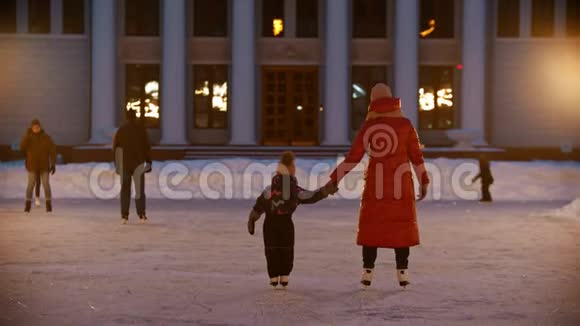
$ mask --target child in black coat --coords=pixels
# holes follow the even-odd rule
[[[492,202],[491,194],[489,188],[494,183],[494,179],[491,173],[490,167],[490,163],[485,155],[480,155],[479,160],[479,166],[480,170],[479,174],[472,179],[472,182],[474,182],[481,178],[481,182],[482,196],[479,202]]]
[[[263,226],[263,233],[268,274],[270,278],[270,285],[274,287],[280,284],[285,288],[288,284],[290,274],[293,268],[294,244],[294,225],[292,221],[292,215],[299,204],[313,204],[336,192],[337,188],[333,185],[326,186],[314,191],[309,191],[298,186],[295,174],[294,154],[290,152],[284,152],[281,157],[276,174],[272,179],[271,186],[267,187],[257,200],[249,216],[248,225],[248,232],[253,236],[255,229],[255,223],[260,217],[262,213],[267,213]]]

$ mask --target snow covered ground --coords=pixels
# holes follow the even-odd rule
[[[150,225],[138,225],[133,214],[127,227],[119,225],[118,200],[59,199],[55,201],[55,213],[47,216],[40,208],[27,215],[22,214],[22,200],[1,199],[0,204],[0,325],[309,325],[384,325],[396,322],[405,325],[454,325],[473,324],[496,325],[578,325],[580,321],[580,219],[548,215],[567,205],[568,201],[538,202],[500,202],[485,206],[472,201],[430,201],[418,203],[422,245],[411,250],[411,287],[402,291],[395,281],[393,252],[380,250],[374,285],[364,292],[358,288],[361,265],[360,248],[354,245],[358,200],[328,200],[312,206],[298,208],[294,218],[297,238],[295,268],[287,291],[268,289],[260,227],[254,237],[246,234],[245,223],[251,200],[193,200],[187,201],[149,200]],[[494,165],[497,175],[502,170]]]
[[[153,172],[146,177],[146,193],[149,198],[179,199],[224,198],[249,199],[256,197],[270,181],[268,174],[275,172],[276,160],[253,160],[241,158],[234,159],[155,162]],[[495,200],[503,201],[572,200],[580,197],[580,162],[566,162],[534,161],[532,162],[492,162],[491,167],[495,182],[491,189]],[[60,164],[51,180],[54,198],[97,198],[102,199],[115,198],[120,191],[119,182],[110,163]],[[427,160],[426,167],[431,174],[432,184],[427,200],[439,199],[448,200],[473,200],[479,197],[479,183],[471,184],[469,180],[480,171],[476,160],[439,159]],[[319,160],[309,159],[298,159],[297,164],[297,176],[301,185],[307,188],[316,188],[327,182],[329,174],[336,165],[336,160],[326,159]],[[22,162],[0,163],[0,198],[24,198],[26,183],[26,173]],[[341,183],[339,195],[333,199],[355,199],[360,197],[363,185],[362,181],[365,161]]]

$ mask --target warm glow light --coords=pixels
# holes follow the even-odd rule
[[[146,106],[145,107],[145,112],[144,116],[147,117],[158,119],[159,119],[160,115],[159,114],[159,106],[156,105],[152,103],[150,103]]]
[[[304,108],[300,105],[299,105],[295,108],[299,111],[300,111]]]
[[[445,88],[443,89],[439,89],[437,92],[437,106],[440,107],[452,107],[453,103],[452,98],[453,98],[452,89],[450,88]]]
[[[195,90],[195,95],[198,95],[209,96],[210,93],[209,88],[209,81],[204,81],[204,86]]]
[[[155,119],[159,119],[160,117],[159,110],[159,106],[155,105],[157,104],[151,103],[151,99],[147,99],[146,98],[145,103],[147,103],[144,108],[145,114],[144,112],[144,117],[154,118]],[[140,99],[135,101],[131,101],[127,102],[126,106],[126,110],[129,111],[130,110],[134,110],[137,118],[141,118],[141,103]]]
[[[278,36],[283,32],[284,28],[284,26],[283,19],[278,18],[274,18],[276,19],[273,19],[273,34],[274,36]]]
[[[212,109],[213,108],[223,112],[227,111],[227,82],[222,83],[224,84],[213,84]]]
[[[159,83],[156,81],[149,81],[145,86],[145,93],[148,94],[148,95],[159,91]]]
[[[126,111],[133,110],[136,112],[136,116],[139,117],[140,117],[140,109],[141,101],[139,100],[135,100],[137,101],[129,101],[126,105]]]
[[[429,24],[429,28],[420,32],[420,36],[423,37],[425,37],[432,33],[435,30],[436,26],[436,22],[434,19],[430,19],[428,23]]]
[[[425,111],[430,111],[434,109],[435,107],[435,100],[434,95],[432,91],[426,93],[424,88],[420,88],[419,91],[419,100],[420,110]]]

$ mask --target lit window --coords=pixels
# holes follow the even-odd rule
[[[159,76],[159,65],[153,64],[126,64],[125,91],[125,109],[135,111],[137,117],[141,119],[145,126],[149,128],[159,128],[160,111]]]
[[[194,101],[193,105],[194,111],[194,126],[201,129],[210,128],[223,129],[227,127],[228,95],[227,66],[223,65],[195,65],[193,68]]]
[[[420,71],[418,96],[419,116],[419,129],[450,129],[454,127],[454,108],[455,106],[454,99],[453,78],[454,68],[445,66],[421,66]]]
[[[454,0],[421,0],[420,7],[420,35],[424,38],[454,38]]]
[[[262,12],[262,35],[265,37],[284,37],[284,0],[269,0],[263,1]]]

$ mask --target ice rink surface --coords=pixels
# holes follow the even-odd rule
[[[361,291],[358,284],[362,267],[360,248],[354,244],[359,202],[355,200],[332,200],[298,208],[294,216],[296,227],[295,267],[287,290],[271,290],[267,284],[260,219],[257,235],[251,236],[246,233],[246,219],[252,202],[240,200],[194,200],[190,201],[148,200],[149,225],[138,225],[136,215],[130,215],[130,225],[121,226],[117,200],[56,199],[54,213],[47,215],[42,208],[35,208],[30,215],[23,215],[23,201],[0,199],[0,325],[386,325],[392,323],[407,325],[580,325],[580,217],[552,214],[568,202],[500,202],[485,206],[476,202],[431,201],[418,204],[418,211],[422,245],[411,250],[410,265],[411,285],[404,291],[396,284],[393,250],[380,250],[373,286]]]

